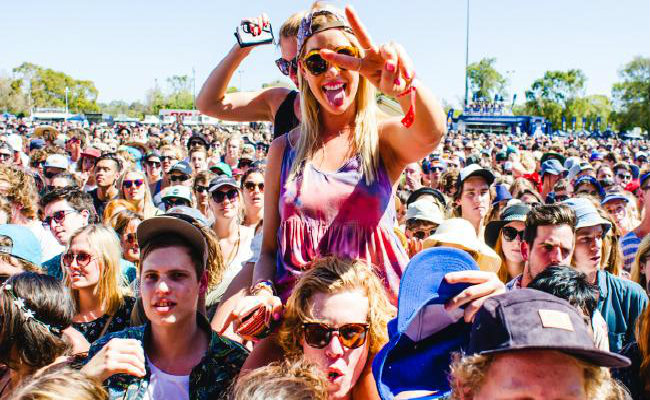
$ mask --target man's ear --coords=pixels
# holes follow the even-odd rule
[[[522,241],[520,245],[520,249],[524,262],[527,262],[529,258],[529,249],[528,245],[526,241]]]
[[[208,287],[208,272],[206,269],[202,274],[199,280],[199,291],[200,295],[204,295],[207,291]]]
[[[79,214],[86,218],[85,219],[86,225],[90,224],[90,220],[89,222],[90,216],[90,212],[91,211],[83,209],[85,210],[80,211]]]

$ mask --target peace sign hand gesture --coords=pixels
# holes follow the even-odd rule
[[[323,49],[319,52],[324,59],[346,69],[357,71],[367,79],[382,92],[391,96],[397,96],[409,88],[415,75],[412,61],[402,46],[394,43],[385,44],[380,46],[373,45],[372,41],[365,27],[352,7],[348,5],[345,10],[347,18],[353,31],[365,53],[362,59],[337,53],[328,49]]]

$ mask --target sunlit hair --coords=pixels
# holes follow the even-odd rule
[[[349,291],[359,290],[367,296],[369,304],[368,314],[369,332],[369,349],[372,354],[376,354],[388,340],[386,327],[389,320],[393,317],[395,310],[390,304],[384,286],[370,266],[362,260],[351,260],[332,257],[325,257],[314,261],[310,269],[301,276],[286,304],[284,319],[279,335],[279,340],[285,352],[290,356],[300,356],[302,352],[303,323],[316,320],[312,315],[312,299],[316,293],[333,294]]]
[[[375,87],[363,76],[359,73],[359,82],[355,100],[356,113],[354,124],[355,132],[353,142],[355,152],[361,156],[362,167],[365,178],[366,184],[374,182],[379,162],[377,117],[376,116]],[[296,156],[290,171],[289,179],[293,179],[300,173],[305,161],[312,158],[319,145],[319,141],[322,124],[320,106],[315,96],[311,90],[302,68],[298,68],[298,77],[300,93],[301,115],[300,133],[299,138],[295,146],[296,150]],[[325,23],[336,20],[333,15],[325,13],[312,18],[312,31],[318,31]],[[361,58],[365,52],[354,35],[343,30],[338,30],[349,40],[351,45],[359,50]],[[298,60],[303,57],[307,48],[308,38],[298,55]],[[322,5],[316,2],[310,11],[313,11]]]
[[[144,172],[134,167],[130,167],[118,178],[117,185],[119,192],[120,198],[126,200],[134,204],[138,213],[142,214],[146,220],[146,218],[150,218],[158,214],[158,210],[155,206],[153,202],[148,180]],[[142,179],[143,179],[144,195],[143,199],[139,200],[127,200],[123,184],[124,181],[129,174],[137,174]]]
[[[650,308],[646,308],[637,320],[636,333],[636,339],[641,359],[641,363],[639,367],[639,374],[640,382],[646,383],[646,382],[650,381]],[[644,388],[643,391],[646,395],[650,394],[650,390]],[[645,244],[648,245],[648,241],[644,240]],[[646,239],[650,237],[646,235]]]
[[[503,250],[503,242],[502,235],[503,234],[499,233],[494,249],[497,254],[501,260],[501,265],[497,273],[498,278],[503,282],[506,283],[510,281],[515,278],[515,276],[511,276],[508,268],[505,254]]]
[[[113,226],[114,224],[113,217],[118,213],[124,210],[127,210],[133,212],[137,212],[136,205],[129,201],[124,199],[116,199],[108,202],[104,210],[102,221],[104,225]]]
[[[452,358],[450,380],[453,400],[471,399],[479,392],[485,383],[489,370],[499,355],[473,355],[465,356],[455,353]],[[617,399],[626,397],[618,397],[626,391],[611,376],[608,368],[596,366],[571,356],[572,361],[583,370],[584,384],[584,389],[587,399]]]
[[[630,279],[635,282],[641,285],[645,290],[647,286],[647,276],[643,272],[644,266],[650,255],[650,235],[646,235],[641,241],[637,250],[631,269],[631,275]]]
[[[31,373],[54,362],[56,358],[66,353],[70,347],[61,334],[47,328],[45,324],[62,331],[71,326],[74,313],[74,308],[68,292],[60,281],[48,275],[31,272],[24,272],[11,277],[6,284],[10,285],[13,296],[8,290],[0,289],[0,362],[15,370],[24,368]],[[24,309],[19,307],[17,303],[18,297],[24,301],[25,308],[34,312],[34,318],[26,318]]]
[[[14,205],[20,205],[20,213],[26,218],[32,220],[37,218],[39,207],[39,199],[34,178],[20,169],[12,166],[0,165],[0,181],[5,181],[9,184],[5,195]]]
[[[296,361],[286,360],[281,363],[274,363],[251,371],[240,376],[237,381],[233,391],[229,397],[230,400],[278,400],[293,399],[328,400],[327,382],[323,373],[318,367],[303,360]]]
[[[621,233],[619,228],[611,216],[599,205],[596,208],[602,218],[610,222],[611,223],[611,227],[603,237],[602,254],[601,268],[617,276],[619,275],[623,268],[624,261],[621,246],[619,245],[621,237]]]
[[[108,394],[101,382],[96,379],[92,378],[77,370],[69,368],[57,368],[27,380],[23,384],[14,391],[11,398],[14,400],[68,400],[72,399],[95,400],[108,400]]]
[[[71,245],[79,238],[85,238],[89,248],[85,250],[95,258],[90,262],[94,261],[98,263],[100,274],[99,280],[95,288],[94,292],[103,308],[105,314],[112,315],[124,304],[124,298],[128,291],[121,273],[120,262],[122,252],[119,239],[116,234],[111,228],[98,224],[94,224],[85,226],[72,235],[66,249],[66,254],[70,249]],[[65,272],[65,281],[71,291],[77,310],[79,309],[79,299],[78,290],[72,289],[68,270],[63,264],[62,268]]]
[[[279,30],[279,34],[280,38],[296,38],[298,33],[299,27],[303,17],[306,14],[302,11],[293,14],[284,21]]]

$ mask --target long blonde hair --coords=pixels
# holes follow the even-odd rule
[[[637,250],[631,269],[631,275],[630,280],[640,284],[645,290],[647,286],[647,278],[646,274],[642,272],[643,266],[647,260],[650,255],[650,235],[646,235],[641,241]]]
[[[365,178],[366,184],[372,183],[375,179],[379,161],[379,153],[378,146],[379,142],[375,96],[376,91],[374,86],[363,76],[359,74],[359,82],[355,99],[356,114],[354,124],[354,149],[361,157],[362,167]],[[300,68],[298,68],[298,81],[299,81],[301,113],[300,135],[295,147],[297,152],[288,179],[293,179],[302,169],[305,161],[312,158],[320,143],[319,139],[322,126],[320,106]],[[326,23],[335,19],[334,15],[325,13],[312,18],[312,31],[316,32]],[[361,58],[365,52],[355,36],[345,31],[341,30],[353,46],[359,50]],[[306,46],[303,44],[298,60],[304,56]],[[311,12],[323,6],[318,3],[312,6]]]
[[[100,274],[99,281],[95,290],[95,294],[99,299],[105,313],[112,316],[120,307],[124,305],[124,298],[128,291],[124,278],[122,277],[120,264],[121,254],[121,247],[120,242],[116,234],[111,228],[98,224],[94,224],[85,226],[72,235],[67,245],[66,252],[68,252],[74,240],[83,236],[85,237],[92,252],[94,252],[95,258],[99,266]],[[77,311],[79,310],[79,298],[78,291],[71,288],[71,291]],[[71,283],[67,268],[61,268],[64,270],[66,286],[71,287]]]
[[[148,180],[145,173],[134,167],[129,167],[126,171],[122,173],[117,182],[120,198],[132,203],[136,207],[136,211],[144,216],[145,219],[155,216],[158,212],[153,202]],[[145,191],[143,199],[139,200],[130,200],[126,199],[123,183],[128,174],[138,174],[143,180],[144,191]]]

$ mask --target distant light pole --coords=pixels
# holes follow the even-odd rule
[[[69,89],[67,85],[65,88],[65,118],[64,118],[67,122],[68,113],[69,115],[68,101],[68,97]]]
[[[470,0],[467,0],[466,21],[466,53],[465,76],[465,98],[464,102],[465,108],[468,104],[468,60],[469,38],[469,20]]]

